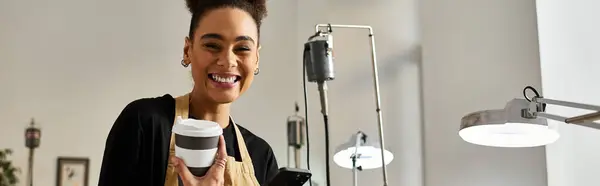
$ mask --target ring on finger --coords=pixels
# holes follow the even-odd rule
[[[225,158],[215,158],[214,162],[217,164],[221,164],[225,165],[227,163],[227,159]]]
[[[227,161],[227,159],[225,158],[217,158],[215,157],[214,161],[222,161],[226,163]]]
[[[218,160],[214,162],[216,163],[215,164],[223,168],[225,168],[226,163],[225,160]]]

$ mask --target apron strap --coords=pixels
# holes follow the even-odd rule
[[[233,120],[230,116],[230,118],[234,127],[238,144],[238,148],[243,162],[236,162],[234,157],[229,159],[234,161],[234,162],[227,162],[229,168],[233,168],[237,169],[236,171],[230,170],[228,173],[226,170],[226,186],[240,185],[249,186],[258,186],[260,185],[258,181],[255,176],[255,172],[251,158],[247,150],[244,138],[241,134],[237,125]],[[238,173],[238,175],[232,175],[232,171]],[[232,166],[235,164],[236,166]]]
[[[234,119],[230,117],[230,121],[231,120],[234,127],[238,144],[238,149],[240,153],[242,159],[242,163],[246,165],[248,169],[247,171],[248,171],[254,175],[254,170],[252,161],[250,156],[247,150],[246,144],[244,139],[241,133],[240,132],[238,127],[233,120]]]
[[[171,163],[169,158],[175,156],[175,134],[171,133],[169,149],[169,155],[165,181],[165,186],[174,186],[179,185],[178,181],[178,175],[175,168]],[[185,95],[178,97],[175,98],[175,116],[173,124],[175,124],[178,116],[180,116],[184,119],[187,119],[189,114],[189,94],[185,94]]]

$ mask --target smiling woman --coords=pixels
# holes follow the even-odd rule
[[[190,93],[176,97],[167,94],[160,97],[138,99],[128,104],[117,118],[107,138],[99,181],[99,185],[145,185],[149,186],[202,185],[264,185],[276,175],[278,166],[271,148],[267,142],[235,123],[230,115],[230,105],[250,87],[254,78],[259,72],[259,31],[262,20],[266,15],[265,0],[186,0],[187,6],[192,15],[189,34],[184,41],[182,66],[191,68],[194,86]],[[191,174],[184,162],[174,155],[174,140],[171,129],[176,116],[217,122],[223,129],[223,135],[214,164],[204,177],[196,177]]]

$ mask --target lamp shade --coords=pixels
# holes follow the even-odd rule
[[[548,126],[546,119],[532,117],[534,118],[523,117],[532,103],[524,99],[514,99],[507,103],[506,108],[499,110],[487,110],[470,113],[462,118],[459,136],[465,141],[471,143],[485,146],[500,147],[533,147],[546,145],[555,142],[559,137],[558,132]]]
[[[359,145],[358,150],[356,147],[356,136],[353,136],[349,141],[341,145],[336,148],[336,152],[333,157],[334,162],[339,166],[345,168],[349,169],[353,169],[353,163],[352,158],[355,153],[358,155],[356,159],[356,166],[365,169],[372,169],[382,167],[381,154],[381,150],[379,147],[378,143],[363,143]],[[391,163],[394,157],[390,151],[384,149],[385,161],[385,165]]]

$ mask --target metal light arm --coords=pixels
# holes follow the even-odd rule
[[[533,116],[535,116],[549,119],[566,123],[567,124],[573,124],[583,126],[600,130],[600,123],[593,121],[600,120],[600,106],[591,105],[571,102],[550,99],[538,97],[536,96],[531,99],[532,102],[535,103],[538,110],[532,113]],[[549,104],[562,106],[567,107],[580,109],[591,110],[596,111],[591,113],[572,117],[565,117],[553,114],[549,114],[545,112],[545,104]]]
[[[381,159],[383,175],[383,185],[386,186],[388,185],[387,174],[387,170],[385,162],[385,155],[384,151],[385,147],[383,127],[383,118],[381,110],[380,92],[379,83],[377,62],[375,45],[375,41],[372,27],[364,25],[348,25],[326,24],[316,24],[315,27],[315,33],[322,33],[331,34],[333,28],[344,28],[363,29],[367,29],[369,32],[371,51],[371,56],[373,79],[374,83],[375,99],[376,105],[377,121],[379,133],[379,140],[381,152]],[[323,27],[328,28],[328,30],[324,32],[319,29]]]

